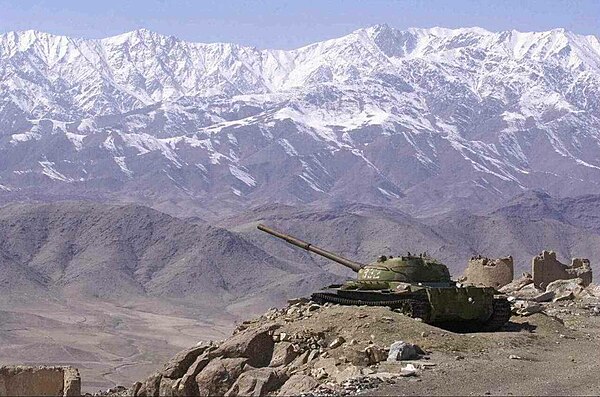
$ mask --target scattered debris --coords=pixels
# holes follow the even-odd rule
[[[400,376],[406,377],[411,376],[416,376],[418,371],[416,367],[412,364],[408,363],[405,367],[403,367],[400,373]]]
[[[544,308],[541,304],[533,302],[522,300],[516,300],[512,305],[512,312],[517,315],[524,316],[528,316],[533,314],[543,312]]]
[[[522,277],[514,280],[508,284],[499,289],[500,292],[510,294],[521,289],[525,286],[533,283],[533,279],[529,273],[524,273]]]
[[[546,288],[547,292],[552,292],[555,296],[553,299],[554,302],[566,300],[572,300],[584,290],[583,284],[583,280],[579,278],[575,278],[577,279],[556,280],[548,284]]]
[[[340,336],[335,339],[329,344],[329,348],[333,349],[338,347],[342,345],[345,341],[345,339],[344,338]]]
[[[387,360],[389,351],[380,347],[376,345],[371,345],[364,350],[368,360],[369,365],[377,364],[379,362]]]

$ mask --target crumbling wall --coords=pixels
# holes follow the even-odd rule
[[[588,259],[578,258],[573,258],[570,266],[565,265],[556,259],[556,253],[552,251],[544,251],[532,259],[532,272],[533,282],[535,286],[544,289],[551,282],[562,279],[582,278],[584,287],[588,286],[592,281],[592,270]]]
[[[0,396],[81,396],[81,380],[78,370],[72,367],[54,366],[2,366],[0,369]]]
[[[511,256],[495,259],[478,256],[470,259],[463,280],[468,283],[476,285],[480,285],[499,288],[513,281],[514,274],[513,257]]]

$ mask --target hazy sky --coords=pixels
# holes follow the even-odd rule
[[[276,0],[249,1],[239,0],[131,0],[46,0],[0,0],[0,32],[32,29],[81,37],[96,38],[110,36],[143,27],[160,33],[173,35],[189,41],[208,42],[232,42],[264,48],[293,48],[313,42],[346,34],[358,28],[384,23],[397,28],[442,26],[449,27],[480,26],[494,31],[512,29],[524,31],[545,30],[560,27],[579,33],[600,35],[600,0],[395,0],[319,0],[300,0],[296,1]]]

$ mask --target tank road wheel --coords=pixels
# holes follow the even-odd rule
[[[358,306],[364,305],[369,306],[386,306],[396,311],[406,315],[412,318],[421,318],[425,324],[429,322],[431,308],[428,301],[424,300],[406,299],[387,300],[375,301],[364,300],[343,298],[331,293],[315,293],[311,295],[311,300],[321,305],[328,302],[331,303],[343,305]]]
[[[493,312],[490,318],[484,323],[482,327],[482,331],[493,332],[499,329],[508,322],[511,316],[511,308],[510,303],[507,299],[503,298],[495,298],[493,301]]]
[[[404,314],[412,318],[421,318],[426,324],[429,320],[430,314],[430,306],[428,301],[412,300],[404,300],[402,303],[396,310],[398,310]]]

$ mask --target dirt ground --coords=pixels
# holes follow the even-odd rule
[[[423,323],[394,312],[386,308],[333,306],[318,309],[308,317],[296,318],[291,314],[289,322],[284,315],[275,321],[284,324],[278,331],[293,335],[305,333],[323,335],[328,342],[340,336],[347,341],[354,340],[352,347],[347,343],[338,348],[328,351],[329,356],[349,363],[371,344],[386,347],[399,340],[417,344],[430,354],[418,362],[428,363],[415,377],[396,378],[394,384],[388,384],[366,391],[367,395],[600,395],[600,379],[597,374],[600,367],[600,317],[588,308],[578,308],[571,302],[550,304],[547,308],[550,315],[539,313],[527,317],[513,316],[510,322],[501,331],[492,333],[474,332],[453,332]],[[389,368],[394,365],[384,362],[370,367],[377,372],[396,372],[399,368]]]
[[[373,391],[368,391],[370,395],[543,395],[551,396],[562,395],[600,395],[600,379],[597,374],[600,367],[600,316],[590,317],[584,314],[579,316],[572,315],[564,316],[565,325],[552,318],[539,313],[526,318],[513,317],[513,322],[507,331],[487,335],[473,334],[468,336],[474,340],[484,337],[493,343],[480,351],[431,351],[429,362],[437,364],[432,369],[423,371],[415,378],[400,378],[394,385],[387,385]],[[520,328],[518,324],[529,324]]]
[[[600,358],[600,317],[587,308],[574,306],[570,301],[547,306],[549,315],[539,313],[527,317],[513,316],[510,323],[500,332],[488,333],[475,332],[467,333],[454,332],[417,321],[383,307],[354,307],[334,306],[320,307],[308,313],[287,314],[285,309],[272,319],[258,318],[252,326],[273,322],[281,324],[278,332],[290,335],[305,334],[322,335],[328,344],[340,335],[347,341],[339,347],[327,350],[328,356],[348,365],[362,355],[366,347],[372,345],[387,347],[399,340],[417,344],[430,354],[418,361],[427,363],[415,377],[396,378],[394,384],[388,384],[366,391],[370,395],[600,395],[600,380],[598,373]],[[68,309],[55,306],[0,309],[0,363],[38,364],[57,363],[74,365],[81,370],[84,392],[93,392],[120,384],[128,386],[154,372],[176,351],[195,345],[200,340],[218,340],[228,336],[233,322],[231,317],[213,321],[202,321],[203,316],[187,317],[166,306],[130,305],[124,306],[97,302],[80,304]],[[395,372],[384,362],[371,367],[376,372]]]
[[[136,380],[144,377],[162,366],[175,352],[194,345],[201,340],[218,340],[230,335],[233,320],[231,316],[210,313],[205,316],[192,313],[184,313],[164,302],[139,302],[135,304],[120,305],[103,301],[89,301],[66,305],[49,302],[45,305],[17,307],[13,305],[0,307],[0,365],[20,364],[27,365],[72,365],[79,369],[82,379],[82,391],[92,393],[119,385],[129,386]]]

